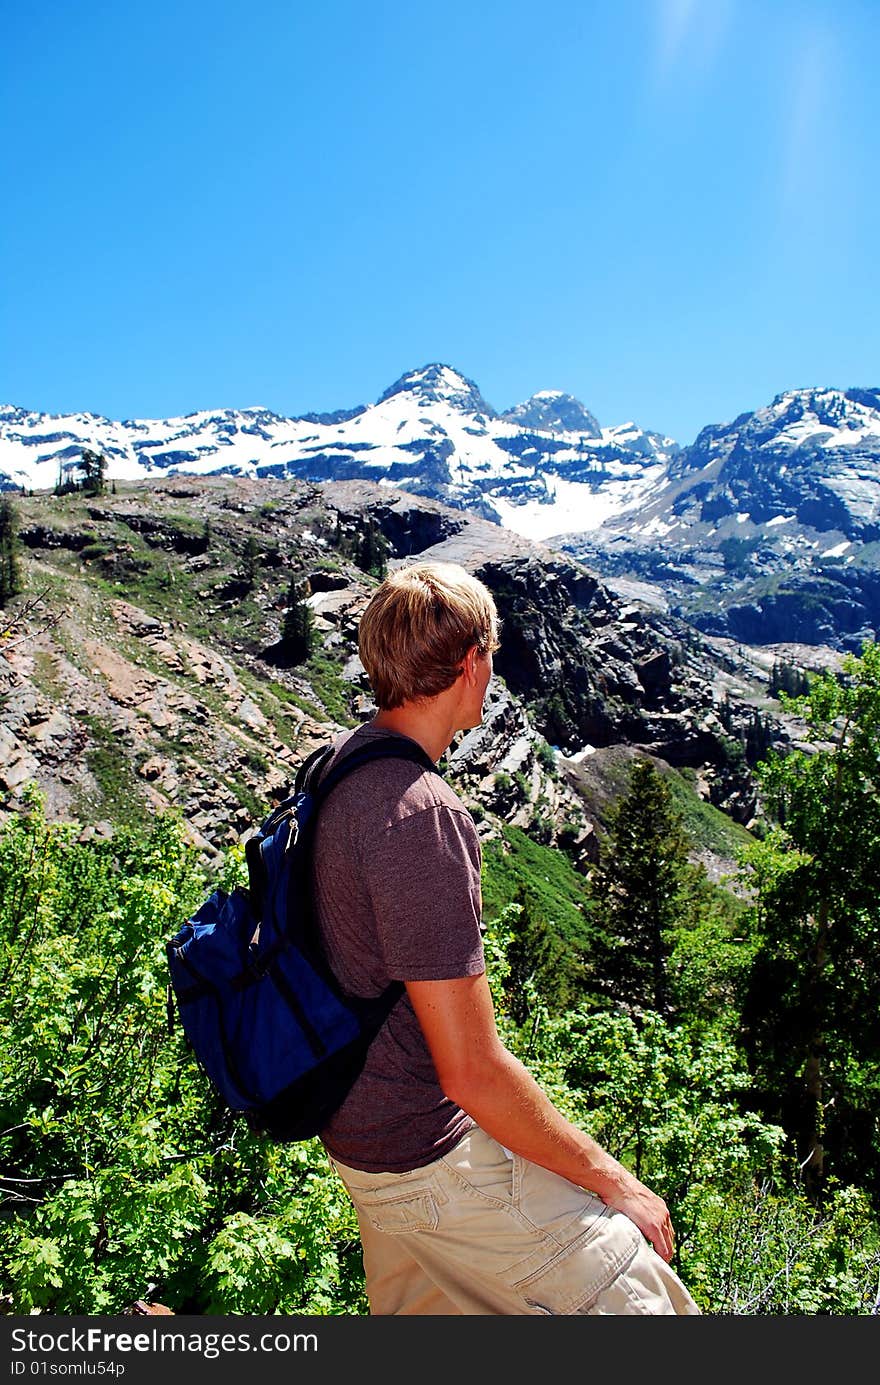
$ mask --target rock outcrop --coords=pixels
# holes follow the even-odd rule
[[[364,534],[381,535],[385,562],[395,565],[417,557],[458,562],[481,577],[495,594],[502,619],[502,643],[484,725],[449,750],[449,773],[480,814],[484,834],[506,821],[526,826],[549,844],[565,843],[581,861],[595,854],[596,812],[568,768],[584,752],[621,743],[699,772],[704,795],[745,822],[755,807],[749,764],[730,749],[761,703],[775,738],[787,734],[767,703],[760,671],[750,670],[731,700],[725,655],[672,617],[616,596],[580,563],[437,501],[357,480],[319,485],[234,478],[154,484],[132,483],[97,501],[45,495],[18,500],[28,592],[3,613],[15,631],[0,656],[0,816],[15,812],[31,782],[44,794],[51,816],[76,818],[90,834],[170,808],[181,812],[192,839],[211,861],[248,833],[256,815],[289,789],[296,762],[320,741],[371,714],[371,694],[357,655],[357,625],[378,577],[358,566]],[[304,665],[285,661],[282,627],[292,590],[306,599],[315,633],[315,657]],[[727,696],[726,725],[716,715],[721,696]]]

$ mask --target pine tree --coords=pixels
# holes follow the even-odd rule
[[[729,691],[725,690],[724,695],[721,701],[718,705],[717,714],[720,722],[726,731],[731,732],[734,721],[734,713]]]
[[[77,468],[83,472],[84,478],[82,488],[85,494],[94,496],[103,494],[105,487],[105,479],[107,467],[106,457],[89,449],[82,449],[80,462]]]
[[[689,860],[690,842],[668,785],[650,760],[639,757],[631,767],[628,790],[608,814],[607,837],[589,883],[594,917],[601,931],[596,954],[600,987],[621,1001],[665,1014],[669,1009],[666,963],[673,943],[669,932],[689,905],[692,870]]]
[[[505,988],[508,1007],[515,1024],[522,1026],[530,1019],[541,1001],[553,1004],[564,994],[567,977],[563,975],[562,960],[565,949],[559,937],[548,921],[536,896],[524,885],[520,885],[515,898],[516,910],[511,911],[510,936],[507,952],[508,975]]]
[[[358,567],[364,572],[383,580],[387,574],[387,559],[389,543],[371,515],[363,525],[357,543],[355,558]]]
[[[800,697],[806,695],[809,690],[810,680],[809,676],[805,671],[786,661],[780,662],[775,659],[768,683],[768,691],[771,696],[778,698],[782,694],[792,697]]]
[[[80,485],[70,474],[71,467],[65,476],[65,468],[59,462],[59,468],[56,482],[53,493],[57,497],[62,497],[80,490]]]
[[[12,502],[4,495],[0,500],[0,607],[4,607],[10,599],[21,592],[24,585],[19,557],[20,545],[17,529],[17,519]]]
[[[257,539],[252,535],[247,538],[242,552],[241,567],[240,571],[242,580],[249,589],[254,585],[256,579],[260,549]]]
[[[301,584],[294,579],[290,583],[287,594],[287,607],[282,623],[281,642],[285,657],[293,665],[305,662],[309,657],[314,646],[315,633],[312,612]]]
[[[767,719],[758,709],[753,709],[751,720],[745,731],[745,749],[747,763],[754,765],[765,756],[770,747],[772,739],[771,729]]]

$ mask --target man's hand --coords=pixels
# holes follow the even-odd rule
[[[625,1214],[635,1224],[661,1257],[669,1264],[674,1251],[674,1234],[669,1211],[664,1201],[632,1176],[622,1187],[619,1194],[601,1195],[608,1205]]]

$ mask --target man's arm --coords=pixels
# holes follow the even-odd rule
[[[507,1148],[597,1194],[606,1204],[627,1214],[667,1263],[673,1254],[673,1232],[667,1205],[591,1138],[563,1117],[525,1068],[503,1045],[497,1032],[493,1002],[485,974],[453,980],[406,982],[408,994],[429,1047],[444,1093],[469,1113],[484,1131]]]

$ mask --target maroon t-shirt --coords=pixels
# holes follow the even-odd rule
[[[458,796],[442,778],[409,761],[389,758],[364,764],[335,788],[318,815],[315,843],[315,889],[322,940],[337,979],[348,992],[363,996],[378,996],[392,980],[442,980],[480,974],[485,970],[481,935],[480,846],[472,818]],[[371,1046],[363,1072],[320,1136],[330,1154],[342,1163],[369,1172],[401,1171],[427,1164],[450,1150],[475,1122],[443,1093],[416,1014],[404,993]],[[337,739],[337,756],[389,733],[369,723]]]

